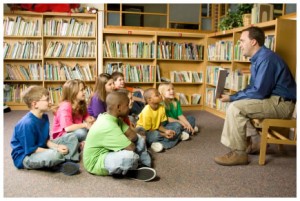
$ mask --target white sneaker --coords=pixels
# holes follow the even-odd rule
[[[151,144],[151,148],[154,152],[158,152],[157,153],[162,151],[163,149],[163,145],[159,142],[155,142]]]
[[[194,133],[197,133],[199,130],[197,126],[195,126],[194,129]]]
[[[183,131],[180,138],[181,138],[182,141],[185,141],[189,139],[189,134],[187,132]]]

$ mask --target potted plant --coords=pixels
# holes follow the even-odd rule
[[[225,17],[220,21],[219,28],[221,30],[228,30],[237,27],[243,26],[242,17],[243,16],[239,13],[238,12],[234,12],[229,9]]]
[[[251,12],[253,5],[254,4],[239,4],[237,7],[236,11],[234,12],[229,9],[225,17],[220,21],[219,28],[221,30],[228,30],[237,27],[245,26],[249,24],[243,23],[243,15],[248,14],[248,16],[245,16],[244,19],[250,20],[249,25],[250,24],[251,20]],[[249,16],[250,14],[250,18]]]
[[[239,4],[237,8],[237,12],[242,16],[243,26],[247,26],[247,25],[251,24],[251,13],[253,6],[253,4]]]

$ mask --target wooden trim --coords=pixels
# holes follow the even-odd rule
[[[296,13],[292,13],[284,15],[279,17],[281,19],[286,19],[297,20],[297,13],[295,12]]]

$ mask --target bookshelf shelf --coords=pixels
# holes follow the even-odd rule
[[[116,61],[120,60],[120,61],[122,60],[127,61],[125,60],[131,61],[131,60],[135,61],[133,60],[138,61],[152,61],[155,59],[153,58],[126,58],[112,57],[105,57],[102,59],[109,60],[118,60]]]
[[[55,98],[52,103],[57,104],[59,95],[59,89],[67,79],[79,78],[84,80],[90,89],[86,97],[88,97],[95,82],[95,75],[97,75],[97,35],[98,15],[94,14],[80,14],[58,13],[47,12],[45,13],[36,13],[25,11],[20,11],[4,14],[4,42],[8,47],[7,55],[4,60],[4,78],[8,77],[7,69],[12,69],[10,73],[12,77],[16,72],[18,76],[23,78],[13,80],[3,79],[7,89],[4,93],[4,97],[5,103],[13,109],[23,110],[28,108],[25,104],[19,103],[20,95],[24,89],[33,84],[42,86],[50,90],[50,98]],[[18,50],[16,50],[16,56],[12,57],[11,53],[15,43],[25,48],[27,40],[31,44],[37,44],[37,57],[28,55],[24,52],[18,56]],[[89,68],[90,75],[85,74],[75,78],[75,74],[70,75],[66,80],[58,72],[65,74],[68,68],[76,68],[77,73],[85,73],[83,68]],[[64,55],[69,43],[73,43],[76,51],[76,56],[65,57]],[[61,47],[52,47],[56,56],[47,56],[46,51],[50,42],[55,43],[61,43]],[[23,22],[29,22],[33,25],[26,27]],[[56,70],[62,66],[64,67],[64,72]],[[70,45],[70,52],[72,46]]]
[[[195,60],[181,59],[158,59],[156,60],[160,62],[165,61],[169,61],[184,62],[184,63],[187,62],[196,63],[205,62],[202,60]]]

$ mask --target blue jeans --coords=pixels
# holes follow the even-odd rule
[[[128,170],[132,170],[137,169],[139,164],[142,164],[151,167],[151,158],[148,152],[146,146],[145,141],[139,134],[138,136],[138,140],[136,143],[136,150],[134,151],[122,150],[115,152],[109,152],[106,157],[104,163],[105,168],[109,171],[109,175],[117,174],[121,174],[125,175],[126,174]]]
[[[137,128],[137,130],[143,130],[146,134],[146,141],[149,146],[153,143],[156,142],[158,142],[162,144],[165,149],[169,149],[173,147],[177,144],[180,139],[181,135],[181,127],[182,127],[179,123],[175,122],[171,122],[173,123],[169,123],[165,126],[165,129],[170,130],[174,130],[175,132],[175,133],[174,137],[170,139],[166,138],[160,134],[160,131],[156,130],[149,131],[145,131],[142,127]]]
[[[68,132],[68,134],[72,134],[76,136],[79,142],[85,141],[88,131],[89,130],[85,128],[81,128],[70,132]]]
[[[56,150],[51,149],[47,149],[46,151],[36,153],[32,153],[32,154],[25,157],[23,161],[23,165],[25,169],[32,169],[49,168],[57,165],[66,161],[67,160],[69,160],[77,162],[79,161],[78,144],[78,139],[72,134],[66,134],[61,137],[57,138],[53,140],[52,141],[57,144],[63,144],[67,146],[69,150],[68,154],[66,155],[61,154],[61,153]]]
[[[196,127],[195,126],[195,117],[191,116],[186,116],[187,121],[189,122],[192,128]],[[181,124],[182,130],[183,131],[184,131],[190,134],[192,133],[190,131],[189,133],[186,129],[185,130]]]

